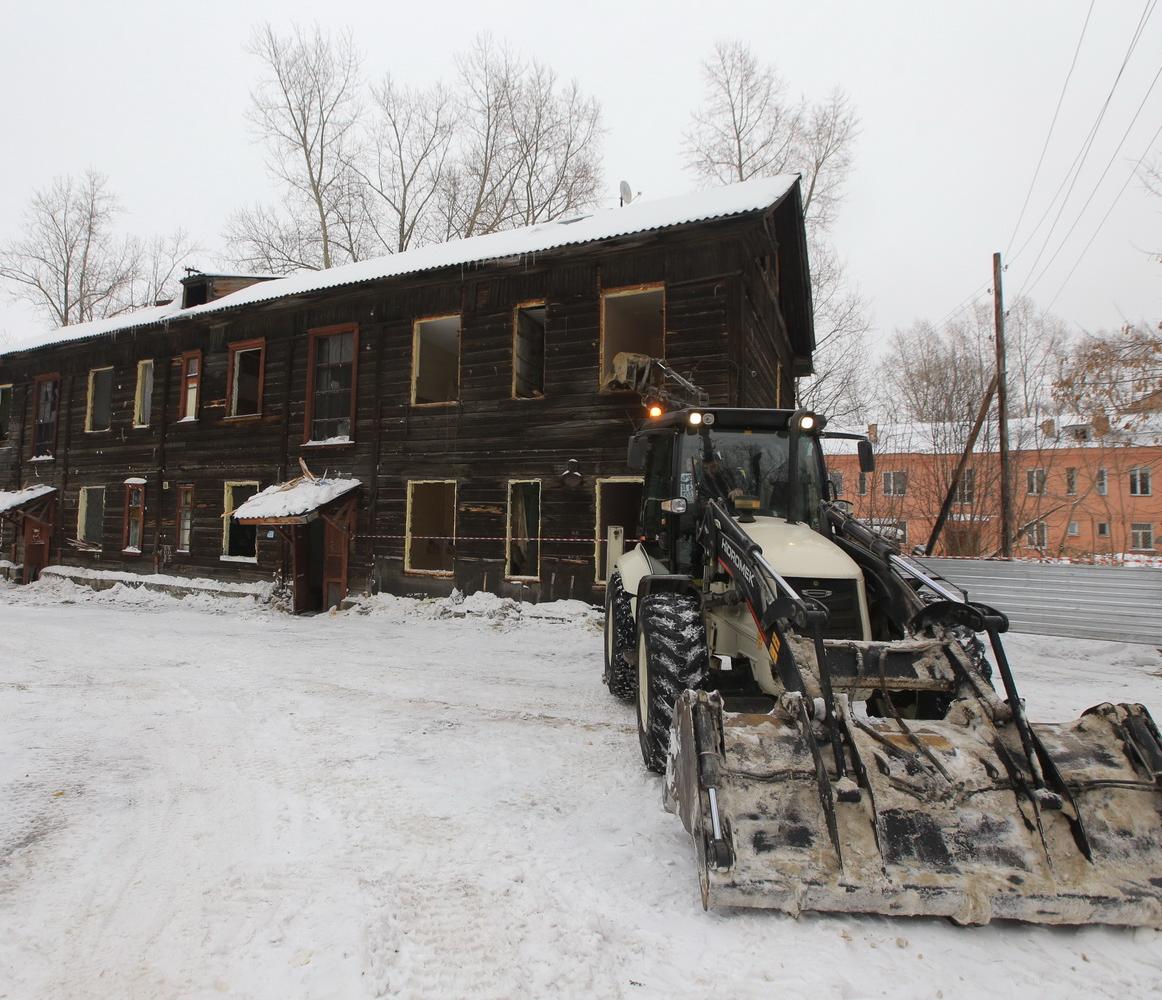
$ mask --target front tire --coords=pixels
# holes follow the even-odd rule
[[[644,763],[649,770],[659,773],[665,772],[674,706],[681,691],[703,687],[709,674],[709,656],[705,624],[700,601],[695,594],[663,592],[649,595],[638,601],[638,686],[637,709],[639,741]]]
[[[634,651],[635,631],[630,595],[624,589],[620,573],[614,572],[609,579],[606,590],[605,623],[605,665],[604,680],[611,693],[618,698],[627,702],[632,701],[636,692],[636,668],[630,656],[625,655]]]

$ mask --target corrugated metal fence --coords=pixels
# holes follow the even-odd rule
[[[936,570],[942,577],[968,592],[970,598],[996,607],[1009,617],[1013,631],[1153,644],[1162,647],[1162,569],[1102,567],[963,559],[923,558],[917,561]]]

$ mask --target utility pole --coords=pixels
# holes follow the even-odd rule
[[[1001,253],[993,254],[993,272],[996,368],[996,392],[998,407],[998,427],[1001,485],[1001,524],[1000,555],[1006,559],[1012,559],[1013,521],[1012,482],[1010,474],[1007,415],[1007,373],[1004,334],[1004,312],[1002,286],[1002,270]]]

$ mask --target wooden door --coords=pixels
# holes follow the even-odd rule
[[[40,571],[49,561],[52,530],[51,516],[46,514],[44,520],[26,515],[23,520],[23,583],[30,583],[37,579]]]
[[[353,509],[350,504],[335,513],[325,517],[323,582],[324,608],[331,608],[340,603],[349,591],[347,582],[349,541]]]
[[[293,607],[294,614],[301,614],[308,610],[310,604],[308,531],[306,525],[295,525],[292,529],[292,561]]]

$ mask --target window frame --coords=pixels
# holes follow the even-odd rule
[[[1104,496],[1108,496],[1108,473],[1106,468],[1102,467],[1096,470],[1094,482],[1097,495]]]
[[[1152,497],[1152,481],[1151,470],[1149,466],[1135,466],[1128,471],[1129,495],[1135,497]],[[1145,487],[1143,491],[1143,478]]]
[[[199,349],[181,353],[180,357],[181,363],[181,370],[179,386],[179,411],[178,423],[191,423],[197,421],[202,397],[201,389],[204,372],[204,365],[203,352]],[[186,413],[189,396],[188,386],[189,364],[191,360],[197,360],[197,372],[195,376],[195,383],[193,413]]]
[[[156,366],[153,358],[138,360],[136,368],[136,382],[134,396],[134,404],[132,426],[135,430],[147,428],[151,425],[153,395],[155,387]],[[149,404],[148,408],[143,407],[143,372],[147,367],[150,372],[150,383]]]
[[[11,422],[12,404],[14,396],[14,388],[12,383],[0,383],[0,448],[9,443],[9,426]],[[5,394],[7,394],[8,404],[8,410],[7,417],[4,416],[3,405]]]
[[[181,483],[176,486],[177,494],[177,503],[175,525],[175,553],[187,555],[191,553],[193,533],[193,513],[195,508],[194,497],[194,484],[186,483]],[[185,549],[182,546],[182,518],[188,514],[189,518],[189,531]],[[189,498],[188,503],[184,500],[188,491]]]
[[[410,390],[409,400],[411,406],[421,408],[459,406],[461,401],[463,346],[463,311],[418,317],[413,320],[412,355]],[[457,338],[457,361],[456,398],[452,400],[417,402],[418,377],[421,353],[420,348],[420,329],[423,324],[450,319],[459,319]]]
[[[76,539],[83,546],[78,549],[82,552],[98,552],[103,551],[105,514],[106,486],[79,486],[78,493]],[[84,528],[88,513],[89,495],[90,491],[100,491],[102,496],[101,538],[94,542],[85,537]]]
[[[666,358],[668,315],[668,298],[666,281],[651,282],[600,289],[598,377],[598,389],[605,392],[632,391],[632,390],[606,389],[606,301],[610,298],[616,298],[660,290],[662,294],[662,343],[661,358]]]
[[[636,484],[642,487],[643,500],[646,493],[644,476],[616,475],[599,477],[594,480],[594,510],[595,514],[594,529],[594,582],[596,586],[607,586],[610,567],[602,567],[602,555],[607,542],[606,538],[601,536],[602,514],[602,487],[611,484]],[[637,541],[637,539],[626,539],[627,543],[631,541]],[[606,575],[600,574],[603,569]]]
[[[304,423],[302,444],[318,447],[344,447],[355,444],[360,344],[359,325],[355,323],[346,323],[308,329],[308,354],[307,377],[305,389]],[[318,340],[350,333],[352,337],[352,371],[349,414],[350,432],[346,441],[326,445],[312,439],[315,404],[315,384],[317,345]]]
[[[255,554],[251,556],[237,556],[229,554],[229,535],[232,519],[229,515],[236,509],[233,499],[233,488],[243,486],[254,486],[257,493],[261,488],[260,482],[255,480],[224,480],[223,489],[222,543],[219,558],[220,562],[248,564],[252,565],[258,563],[258,532],[255,533]]]
[[[451,578],[455,576],[456,555],[455,551],[458,535],[458,515],[459,481],[455,479],[419,479],[407,481],[405,515],[404,559],[403,570],[406,575],[440,578]],[[414,487],[418,485],[437,485],[453,485],[452,524],[451,546],[453,568],[449,570],[434,570],[411,567],[412,522]]]
[[[228,358],[225,420],[236,421],[259,420],[263,415],[266,337],[233,342],[227,345]],[[259,354],[257,395],[257,412],[241,414],[233,412],[237,404],[235,394],[237,379],[236,369],[238,355],[257,350]]]
[[[507,481],[506,496],[506,533],[505,556],[505,579],[514,581],[537,582],[541,577],[541,567],[543,520],[543,482],[539,479],[511,479]],[[531,575],[510,573],[513,536],[513,486],[535,484],[537,488],[537,499],[536,572]]]
[[[1067,523],[1067,537],[1080,537],[1080,525],[1078,521],[1072,520]]]
[[[1077,496],[1078,469],[1076,467],[1069,467],[1065,469],[1066,496]]]
[[[867,496],[868,492],[868,478],[867,473],[861,471],[858,473],[857,484],[857,496]]]
[[[1131,522],[1130,527],[1130,550],[1133,552],[1151,552],[1155,551],[1155,543],[1153,527],[1153,523],[1141,522]],[[1146,535],[1149,541],[1149,546],[1136,544],[1136,537],[1143,534]]]
[[[146,482],[131,482],[127,481],[123,484],[125,488],[124,501],[122,543],[122,554],[133,556],[140,556],[144,550],[144,530],[146,506]],[[134,548],[129,545],[129,532],[131,517],[131,513],[134,509],[138,512],[131,518],[137,521],[140,544]],[[131,499],[134,492],[140,492],[140,504],[137,508],[132,508]]]
[[[1024,531],[1027,547],[1039,550],[1048,549],[1048,526],[1045,520],[1039,518],[1026,525]]]
[[[61,407],[61,377],[59,372],[37,374],[33,381],[31,453],[30,461],[42,461],[54,459],[58,444]],[[37,454],[37,429],[39,425],[39,399],[42,384],[47,382],[55,383],[56,389],[55,407],[53,415],[51,441],[47,452]]]
[[[548,308],[546,299],[536,299],[517,303],[513,309],[512,324],[513,328],[512,341],[512,371],[511,398],[517,400],[544,400],[547,396],[547,330]],[[519,340],[520,312],[538,308],[544,310],[545,314],[542,337],[542,351],[540,379],[541,386],[540,395],[519,395],[517,391],[517,351]]]
[[[1042,467],[1033,467],[1026,470],[1026,496],[1045,496],[1047,492],[1047,479],[1046,470]]]
[[[885,470],[882,474],[881,485],[883,497],[907,497],[908,477],[907,470]],[[903,478],[903,489],[897,491],[896,484],[899,477]],[[888,490],[888,477],[891,476],[892,488]]]
[[[975,467],[968,467],[963,470],[962,476],[957,482],[953,501],[960,506],[970,506],[975,504]]]
[[[108,365],[89,369],[87,379],[87,392],[84,425],[84,432],[88,434],[101,433],[107,433],[112,430],[113,406],[112,394],[113,390],[113,376],[114,366]],[[105,372],[110,372],[109,407],[109,423],[107,427],[96,428],[92,426],[93,416],[94,392],[96,376]]]
[[[1109,522],[1097,522],[1095,531],[1096,537],[1103,538],[1107,538],[1111,537],[1110,530],[1110,526]]]

